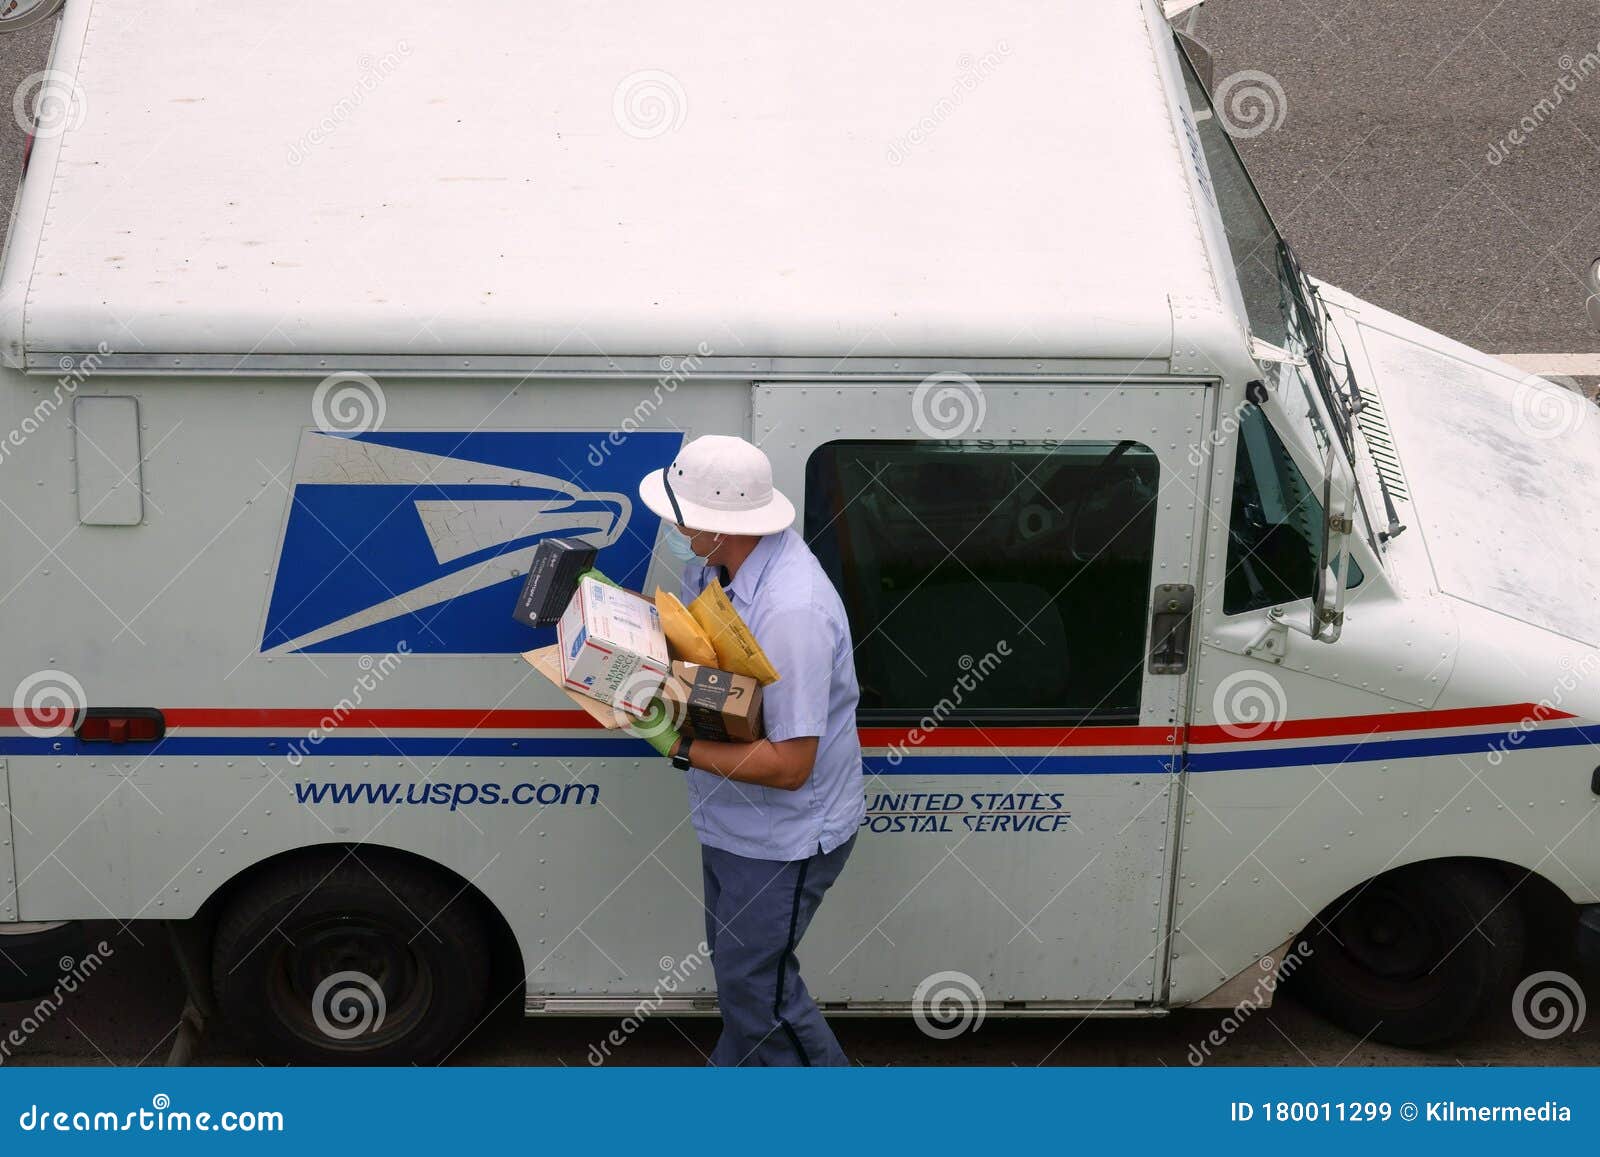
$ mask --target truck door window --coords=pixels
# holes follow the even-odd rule
[[[1138,723],[1155,534],[1159,465],[1153,451],[1137,442],[952,441],[838,441],[817,448],[806,465],[805,535],[844,599],[854,638],[863,719],[911,723],[932,715],[942,722],[1050,722]]]
[[[1224,588],[1224,613],[1234,614],[1309,598],[1313,593],[1320,552],[1323,506],[1260,408],[1247,402],[1240,414]],[[1352,558],[1349,587],[1361,582],[1360,569]]]

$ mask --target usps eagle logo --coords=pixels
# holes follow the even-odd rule
[[[382,431],[353,435],[304,430],[262,636],[264,654],[391,652],[402,639],[411,652],[450,654],[515,653],[545,644],[554,632],[533,630],[512,620],[510,613],[538,542],[549,537],[579,537],[601,548],[597,565],[629,588],[643,585],[658,527],[653,517],[643,529],[632,526],[634,486],[645,473],[673,459],[683,439],[678,432],[641,431],[611,442],[605,431]],[[601,467],[591,465],[596,445],[604,445]]]

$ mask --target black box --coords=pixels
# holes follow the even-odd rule
[[[593,567],[598,551],[596,547],[579,539],[552,538],[541,541],[536,547],[529,573],[513,611],[513,618],[529,627],[542,628],[554,626],[561,617],[577,587],[579,576]]]

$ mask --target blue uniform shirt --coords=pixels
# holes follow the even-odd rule
[[[775,742],[805,736],[820,737],[816,760],[808,781],[794,792],[734,781],[693,767],[686,772],[692,819],[702,844],[751,858],[790,861],[832,851],[855,834],[865,814],[865,792],[855,715],[859,697],[850,632],[842,601],[813,554],[795,530],[764,536],[726,588],[731,601],[778,672],[780,680],[763,688],[765,736]],[[705,589],[720,570],[691,563],[683,573],[683,600],[686,604]]]

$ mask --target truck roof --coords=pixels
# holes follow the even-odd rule
[[[1195,164],[1179,140],[1165,22],[1152,2],[1054,3],[1020,0],[749,4],[488,0],[459,15],[381,0],[345,0],[299,22],[273,4],[195,6],[190,0],[69,0],[53,64],[72,103],[39,132],[12,233],[0,294],[8,358],[41,367],[58,352],[260,355],[716,355],[1167,358],[1173,346],[1173,298],[1221,302],[1197,213]]]

